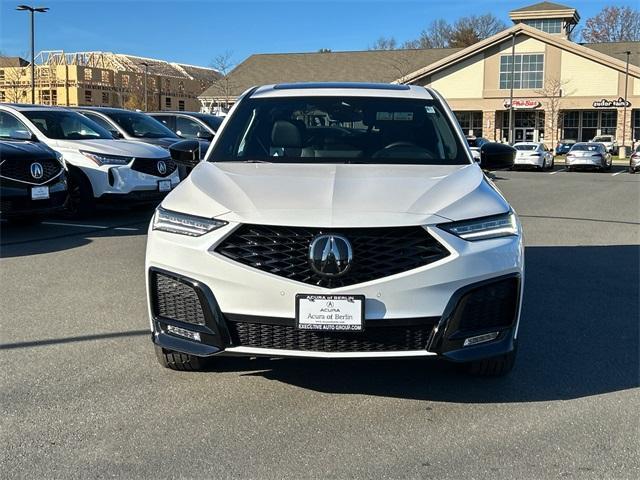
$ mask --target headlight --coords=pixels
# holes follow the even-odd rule
[[[99,166],[104,165],[125,165],[129,163],[133,160],[133,157],[110,155],[91,152],[81,150],[80,153],[81,153],[88,158],[93,161]]]
[[[153,230],[157,230],[196,237],[203,235],[223,226],[228,222],[203,217],[195,216],[168,210],[158,207],[153,218]]]
[[[503,214],[456,222],[441,224],[436,226],[463,239],[470,241],[482,240],[510,236],[514,236],[519,234],[519,228],[517,219],[514,213],[510,212]]]

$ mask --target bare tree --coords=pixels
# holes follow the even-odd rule
[[[470,46],[503,30],[507,28],[505,23],[490,13],[480,15],[475,15],[459,18],[454,24],[451,29],[451,33],[448,46],[462,48]]]
[[[545,80],[545,87],[535,92],[542,97],[542,102],[546,113],[550,116],[544,120],[549,126],[551,130],[551,146],[555,145],[556,139],[556,135],[562,122],[561,110],[563,97],[573,93],[566,90],[569,81],[556,78]]]
[[[395,50],[397,47],[397,40],[393,37],[387,37],[381,36],[370,46],[367,48],[370,50]]]
[[[215,57],[210,66],[218,71],[219,75],[214,82],[212,86],[216,93],[216,97],[220,100],[225,109],[228,109],[230,103],[235,97],[235,85],[230,75],[234,65],[232,60],[233,52],[227,51]]]
[[[586,20],[585,25],[581,32],[583,41],[593,43],[597,43],[627,41],[640,41],[640,11],[628,6],[606,6],[598,14]]]
[[[451,35],[451,27],[445,19],[438,19],[431,22],[427,28],[421,32],[420,36],[417,39],[408,41],[403,44],[404,48],[418,49],[423,48],[444,48],[449,46]]]
[[[4,85],[5,101],[11,103],[18,103],[25,102],[27,97],[27,92],[30,91],[30,76],[28,81],[25,79],[28,77],[23,77],[23,72],[27,73],[25,67],[9,67],[4,69]]]

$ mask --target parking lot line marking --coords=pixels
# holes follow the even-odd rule
[[[557,170],[549,173],[551,175],[553,175],[560,172],[565,171],[566,171],[566,168],[562,168],[564,169]]]
[[[620,174],[625,173],[625,170],[622,170],[613,174],[612,175],[612,176],[616,176]]]
[[[110,228],[107,226],[98,225],[78,224],[74,223],[58,222],[52,222],[46,221],[48,222],[42,222],[42,224],[49,225],[59,226],[80,227],[80,228],[105,229]]]

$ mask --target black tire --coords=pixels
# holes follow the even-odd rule
[[[65,205],[68,215],[79,218],[84,218],[95,212],[95,200],[90,182],[84,174],[80,170],[74,169],[69,171],[69,194]]]
[[[475,376],[488,377],[499,377],[507,375],[512,369],[515,363],[516,354],[516,350],[503,355],[471,362],[465,365],[468,373]]]
[[[163,367],[174,370],[181,371],[198,371],[204,369],[208,363],[206,358],[199,357],[174,351],[164,349],[156,345],[154,347],[157,360]]]
[[[633,167],[629,167],[629,173],[631,174],[635,174],[635,169]]]

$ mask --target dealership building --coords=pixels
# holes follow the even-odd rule
[[[626,146],[640,139],[640,42],[625,42],[580,44],[571,40],[572,32],[580,20],[579,12],[572,7],[544,2],[510,11],[512,27],[466,48],[302,53],[253,55],[237,66],[224,80],[218,81],[198,97],[204,111],[233,102],[234,98],[252,85],[301,81],[391,82],[429,86],[441,92],[453,109],[465,133],[505,142],[510,139],[509,116],[513,104],[513,141],[543,141],[550,146],[561,138],[585,141],[602,134],[613,134],[621,145],[624,135]]]

